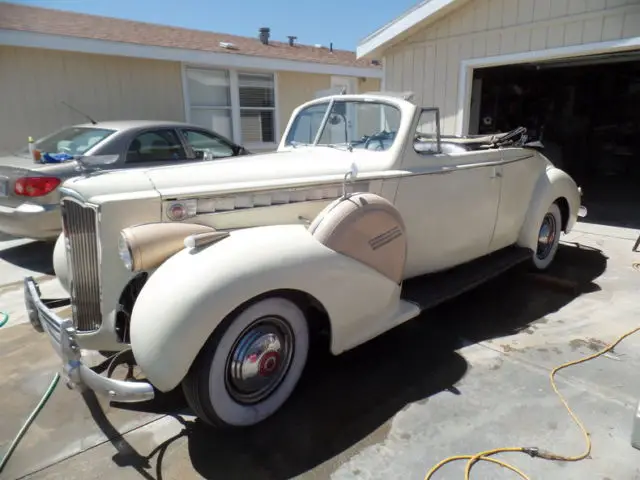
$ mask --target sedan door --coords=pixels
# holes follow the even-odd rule
[[[407,278],[446,269],[479,257],[488,253],[496,221],[501,186],[499,168],[501,157],[501,150],[487,150],[467,152],[461,145],[441,144],[439,124],[439,114],[437,109],[422,109],[416,132],[417,141],[406,146],[401,167],[409,175],[399,178],[394,202],[404,218],[408,239],[408,254],[405,274]]]

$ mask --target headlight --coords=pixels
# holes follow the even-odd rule
[[[118,242],[118,251],[120,258],[127,269],[127,270],[132,271],[133,266],[133,262],[131,249],[128,240],[125,235],[121,232]]]

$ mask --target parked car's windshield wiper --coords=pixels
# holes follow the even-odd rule
[[[343,150],[347,150],[351,152],[353,151],[353,147],[350,141],[345,143],[335,144],[323,144],[323,146],[325,146],[336,149]]]

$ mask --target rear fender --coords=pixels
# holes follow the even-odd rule
[[[229,315],[252,299],[267,292],[284,289],[306,292],[320,302],[327,312],[331,323],[333,353],[338,353],[351,341],[347,337],[362,333],[354,330],[354,325],[368,325],[368,320],[377,318],[397,309],[400,291],[399,284],[358,260],[330,249],[318,240],[302,225],[278,225],[244,229],[231,232],[230,236],[212,245],[180,251],[165,262],[152,274],[142,290],[133,308],[131,322],[131,346],[136,360],[151,383],[161,391],[170,391],[181,382],[199,352],[216,327]]]
[[[548,167],[539,179],[535,187],[524,222],[518,237],[518,245],[524,247],[536,250],[540,224],[550,205],[560,198],[566,199],[569,209],[566,224],[565,233],[569,233],[575,225],[580,205],[580,194],[577,186],[573,179],[565,172],[555,167]]]

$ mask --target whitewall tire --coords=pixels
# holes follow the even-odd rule
[[[257,301],[233,316],[226,319],[209,339],[199,354],[183,382],[183,388],[188,403],[198,417],[212,426],[225,427],[244,427],[254,425],[264,420],[280,408],[290,396],[299,380],[307,360],[309,348],[309,329],[304,313],[295,303],[285,298],[273,296]]]
[[[556,255],[559,243],[562,227],[562,217],[561,212],[557,204],[553,202],[541,220],[538,232],[537,244],[532,259],[533,267],[538,270],[545,270],[551,265]]]

